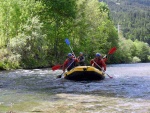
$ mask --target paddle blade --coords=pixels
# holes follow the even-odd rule
[[[67,45],[70,45],[70,43],[69,39],[66,38],[65,41]]]
[[[55,78],[61,78],[61,75],[59,75]]]
[[[108,54],[113,54],[117,49],[118,48],[114,47],[109,50]]]
[[[54,71],[61,68],[61,65],[56,65],[52,67],[53,72]]]

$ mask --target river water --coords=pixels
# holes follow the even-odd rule
[[[5,112],[12,113],[47,113],[150,113],[150,63],[139,63],[137,64],[125,64],[109,65],[107,69],[108,74],[113,77],[112,79],[106,76],[106,79],[102,81],[97,81],[87,82],[85,81],[81,82],[77,82],[66,80],[62,78],[57,78],[55,77],[63,72],[61,70],[53,71],[49,69],[44,69],[22,70],[23,69],[12,71],[0,71],[0,113],[7,113]]]

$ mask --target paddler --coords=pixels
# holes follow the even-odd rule
[[[90,64],[96,68],[101,70],[106,71],[106,67],[105,60],[108,58],[104,59],[103,59],[101,54],[100,53],[96,53],[95,58],[90,61]]]
[[[73,58],[75,57],[71,54],[73,53],[68,53],[68,57],[63,64],[63,71],[64,73],[66,68],[67,68],[67,72],[68,71],[75,67],[76,65],[77,62],[78,64],[78,59],[77,58]]]
[[[80,52],[78,57],[79,63],[80,66],[84,66],[85,64],[85,58],[83,54],[83,52]]]

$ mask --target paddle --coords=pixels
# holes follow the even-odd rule
[[[65,70],[62,74],[57,76],[57,78],[61,78],[61,77],[65,72]],[[70,65],[65,69],[67,69],[71,66],[74,61],[70,63]]]
[[[56,65],[52,67],[53,72],[54,71],[61,68],[63,66],[61,65]],[[73,53],[74,53],[70,45],[70,43],[69,38],[68,40],[66,37],[65,42],[70,48],[72,52]],[[75,54],[74,55],[76,58]]]
[[[117,50],[117,49],[118,48],[114,47],[110,49],[108,53],[108,54],[103,57],[104,59],[107,55],[112,54]],[[93,61],[104,73],[104,70],[93,60]],[[109,78],[113,78],[113,77],[106,73],[105,73]]]
[[[94,60],[93,61],[103,72],[105,74],[110,78],[114,78],[113,77],[106,73],[104,71]]]
[[[66,37],[65,42],[70,48],[72,52],[73,53],[74,53],[71,47],[70,44],[69,38],[68,40]],[[57,76],[57,78],[61,78],[61,76],[66,72],[61,73],[63,74]],[[74,61],[72,62],[71,63],[66,69],[67,69],[71,66]],[[76,58],[75,54],[74,54],[75,58]],[[57,67],[57,66],[56,65],[56,67]],[[59,66],[58,65],[58,67],[59,67]]]
[[[61,68],[63,66],[59,64],[52,67],[53,72],[54,71]]]
[[[104,56],[103,58],[104,58],[108,55],[111,54],[113,54],[117,49],[118,48],[115,47],[111,48],[107,54],[107,55]]]
[[[114,47],[109,50],[108,54],[113,54],[117,49],[118,48]]]
[[[69,38],[68,40],[66,37],[65,41],[66,43],[70,48],[72,53],[74,53],[71,47],[70,44]],[[74,54],[75,58],[76,58],[75,54]]]

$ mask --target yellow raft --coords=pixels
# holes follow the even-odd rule
[[[78,66],[74,68],[64,74],[64,78],[69,80],[82,81],[87,80],[85,81],[90,80],[88,81],[95,80],[103,80],[105,78],[105,74],[101,71],[100,70],[95,68],[96,67],[90,66]]]

